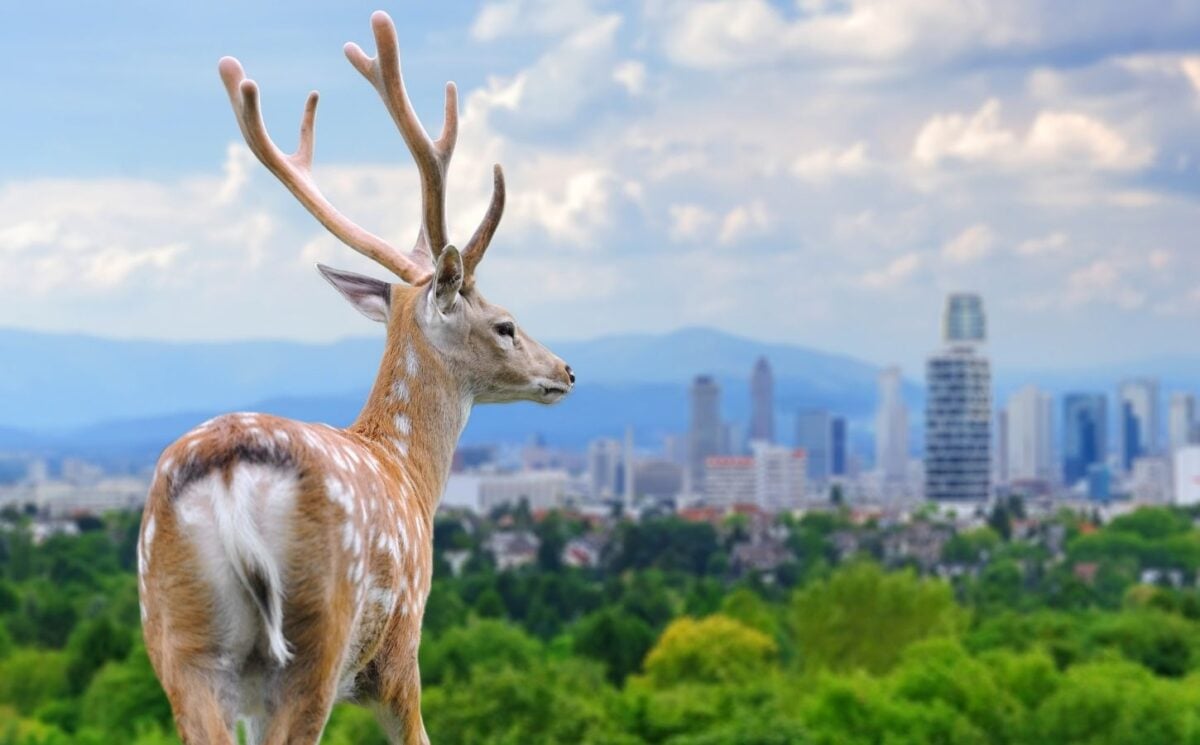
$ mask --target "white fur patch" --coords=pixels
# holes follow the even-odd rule
[[[158,470],[158,476],[161,477],[165,476],[169,477],[173,477],[172,469],[174,464],[174,461],[172,457],[168,457],[160,462]]]
[[[392,394],[397,401],[404,402],[408,402],[410,395],[409,388],[407,382],[402,378],[397,378],[393,383],[392,390]]]
[[[395,416],[394,423],[397,430],[401,435],[408,436],[411,432],[411,423],[408,417],[405,414],[401,413]]]
[[[148,566],[151,558],[151,553],[156,531],[156,521],[155,517],[152,513],[148,518],[143,531],[141,543],[146,565]]]
[[[345,514],[352,515],[354,507],[354,502],[351,494],[345,483],[339,478],[330,474],[325,480],[325,486],[326,492],[330,500],[339,505]]]
[[[414,348],[410,342],[406,347],[405,360],[406,373],[411,378],[415,378],[419,370],[419,362]]]
[[[264,633],[273,657],[282,665],[290,659],[291,653],[282,632],[282,604],[286,580],[284,572],[291,549],[291,522],[298,487],[295,473],[273,466],[243,463],[233,467],[228,488],[221,473],[216,472],[187,486],[176,501],[184,531],[194,544],[199,569],[213,589],[216,617],[220,619],[223,651],[236,659],[248,655]],[[256,583],[251,581],[252,576],[259,578],[266,591],[265,608],[260,610],[254,599]]]

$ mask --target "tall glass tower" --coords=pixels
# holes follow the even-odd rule
[[[691,388],[691,412],[689,428],[689,473],[692,489],[697,491],[703,488],[705,462],[708,456],[721,454],[723,434],[720,413],[720,388],[716,381],[709,375],[701,375],[696,377]]]
[[[774,422],[774,398],[773,377],[769,361],[764,357],[760,357],[754,367],[751,379],[751,415],[749,439],[753,441],[773,442],[775,433]]]
[[[978,294],[962,293],[948,295],[943,320],[943,338],[948,345],[959,342],[984,343],[986,339],[986,322],[981,298]]]
[[[1065,485],[1072,486],[1088,477],[1089,468],[1104,463],[1108,448],[1107,431],[1108,427],[1107,398],[1103,393],[1068,393],[1063,400],[1062,434],[1063,438],[1063,472]]]
[[[991,381],[989,360],[983,352],[986,325],[981,297],[971,294],[953,294],[948,297],[943,322],[944,349],[928,357],[926,375],[927,388],[926,417],[925,490],[927,499],[949,501],[987,501],[991,490]]]
[[[1118,410],[1121,465],[1126,471],[1130,471],[1134,462],[1138,457],[1159,455],[1159,388],[1157,380],[1145,378],[1123,380],[1119,389],[1119,406]]]

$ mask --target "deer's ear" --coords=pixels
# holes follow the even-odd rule
[[[389,315],[391,292],[391,284],[380,280],[350,272],[335,269],[318,263],[317,270],[360,312],[371,320],[386,323]]]
[[[444,248],[438,259],[432,284],[432,290],[438,309],[444,314],[449,313],[457,300],[464,281],[464,266],[460,252],[453,245],[449,245]]]

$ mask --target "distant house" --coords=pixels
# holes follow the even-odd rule
[[[603,550],[607,542],[606,537],[598,533],[590,533],[585,535],[571,539],[564,547],[562,555],[562,560],[565,565],[578,568],[594,568],[599,566]]]
[[[1094,585],[1099,566],[1098,562],[1079,562],[1074,565],[1073,572],[1076,578],[1088,585]]]
[[[848,530],[841,530],[833,532],[829,536],[829,540],[833,547],[839,562],[844,562],[849,560],[860,551],[861,545],[860,537],[854,531]]]
[[[782,565],[794,559],[794,554],[789,550],[784,542],[775,539],[745,541],[734,545],[730,559],[732,567],[736,573],[758,572],[768,574],[775,572]]]
[[[1139,581],[1143,584],[1161,586],[1167,586],[1178,589],[1183,587],[1185,580],[1184,571],[1174,568],[1164,568],[1150,567],[1142,570],[1140,574]]]
[[[512,569],[531,564],[536,560],[540,541],[532,532],[520,530],[496,531],[488,539],[484,547],[492,554],[498,569],[502,571]]]
[[[884,535],[882,541],[883,555],[885,562],[893,564],[913,560],[925,571],[930,570],[940,562],[945,545],[954,534],[950,526],[933,524],[925,521],[917,521]]]

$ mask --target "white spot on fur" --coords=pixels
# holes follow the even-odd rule
[[[418,372],[419,366],[419,362],[413,346],[410,342],[406,347],[405,360],[406,373],[411,378],[415,378]]]
[[[329,499],[340,506],[345,514],[352,515],[354,506],[352,496],[347,488],[345,483],[339,478],[330,474],[325,481],[325,488]]]
[[[401,402],[408,402],[410,394],[408,386],[406,381],[401,378],[397,378],[393,383],[392,392],[395,399]]]
[[[392,438],[391,441],[393,447],[401,457],[407,457],[408,453],[408,446],[406,441],[401,438]]]
[[[171,473],[174,463],[174,459],[171,457],[167,457],[159,464],[158,473],[159,477],[166,476],[173,479],[173,474]]]
[[[151,553],[156,531],[156,521],[155,517],[152,513],[148,518],[143,531],[142,538],[142,545],[145,557],[145,562],[148,567],[151,557]]]
[[[274,438],[281,444],[285,445],[289,443],[290,437],[287,431],[280,429],[276,429],[273,433]]]
[[[389,613],[393,612],[396,602],[396,594],[389,590],[389,589],[372,585],[368,592],[368,597],[370,601],[384,609]]]
[[[395,416],[394,421],[395,426],[398,432],[405,436],[409,435],[411,431],[411,423],[408,417],[404,413],[400,413]]]

